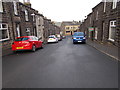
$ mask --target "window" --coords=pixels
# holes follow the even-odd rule
[[[30,33],[30,28],[26,28],[27,37],[28,36],[32,35]]]
[[[117,5],[117,0],[113,0],[112,10],[113,9],[115,9]]]
[[[0,12],[3,12],[2,0],[0,0]]]
[[[73,36],[84,36],[84,33],[80,32],[78,33],[77,31],[76,34],[75,32]]]
[[[77,32],[77,30],[73,31],[76,32]]]
[[[98,33],[98,28],[96,26],[95,31],[95,38],[97,41]]]
[[[115,40],[115,36],[116,26],[116,20],[112,21],[110,21],[109,32],[109,40],[114,41]]]
[[[8,26],[7,24],[0,24],[0,41],[8,40],[9,39]]]
[[[14,9],[14,14],[17,15],[18,15],[17,6],[17,5],[16,1],[13,1]]]
[[[29,11],[25,10],[25,20],[28,21],[28,12]]]
[[[20,37],[20,28],[19,24],[16,24],[16,27],[17,37]]]
[[[106,12],[106,0],[104,0],[104,12]]]
[[[23,37],[25,38],[19,38],[14,41],[25,41],[29,39],[30,38]]]
[[[96,20],[98,20],[98,16],[99,12],[97,10],[96,16]]]
[[[35,14],[33,12],[31,15],[33,19],[34,22],[35,20]],[[37,19],[40,21],[40,18]]]
[[[66,31],[66,33],[70,33],[70,31]]]
[[[68,27],[66,27],[66,29],[71,29]]]

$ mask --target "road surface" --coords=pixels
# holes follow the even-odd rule
[[[102,53],[90,46],[86,44],[72,44],[72,42],[71,37],[68,37],[62,41],[58,43],[48,44],[43,48],[45,49],[40,49],[35,52],[31,52],[27,51],[25,52],[21,52],[3,57],[3,88],[117,88],[118,86],[118,62],[112,58]]]

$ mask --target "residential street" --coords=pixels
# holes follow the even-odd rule
[[[22,52],[20,52],[6,56],[3,57],[3,88],[117,88],[118,86],[118,65],[117,61],[110,57],[102,53],[90,46],[86,44],[73,44],[72,41],[72,37],[68,37],[62,41],[58,43],[54,43],[45,45],[44,49],[40,49],[35,52],[28,51]]]

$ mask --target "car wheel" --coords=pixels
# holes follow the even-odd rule
[[[32,47],[32,51],[35,52],[36,50],[36,48],[34,44]]]

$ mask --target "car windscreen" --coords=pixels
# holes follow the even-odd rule
[[[84,36],[84,33],[74,33],[73,37],[74,36]]]
[[[30,38],[19,38],[14,41],[25,41],[29,39]]]

